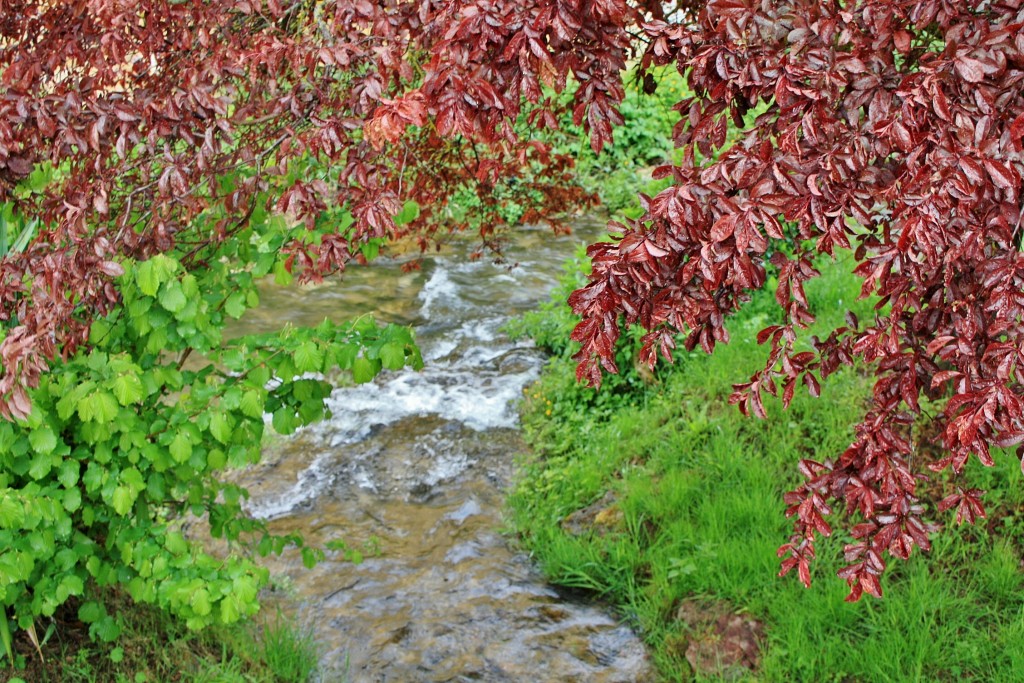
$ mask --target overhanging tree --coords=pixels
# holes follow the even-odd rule
[[[1012,446],[1024,441],[1024,267],[1021,193],[1024,168],[1024,9],[1021,2],[861,1],[852,2],[723,0],[706,4],[693,24],[646,23],[642,67],[673,63],[685,72],[694,96],[680,103],[675,139],[683,149],[682,163],[655,172],[672,179],[672,187],[649,199],[639,220],[620,226],[620,240],[590,247],[594,266],[591,282],[569,300],[583,319],[573,334],[583,344],[578,375],[598,384],[602,367],[614,372],[613,350],[622,321],[648,329],[641,352],[652,366],[658,353],[671,359],[675,334],[683,332],[687,349],[729,341],[723,320],[775,274],[785,322],[760,331],[758,341],[768,346],[766,367],[737,388],[732,400],[745,412],[765,417],[762,393],[779,394],[786,405],[800,384],[817,396],[821,378],[860,360],[876,375],[871,404],[848,450],[820,462],[808,459],[799,463],[806,482],[786,496],[787,514],[795,518],[795,534],[780,550],[783,574],[795,569],[807,585],[816,537],[833,533],[827,518],[836,505],[857,518],[840,575],[848,581],[853,601],[865,591],[878,596],[886,553],[905,560],[914,546],[928,550],[932,530],[919,486],[927,471],[961,473],[971,457],[992,466],[992,448]],[[852,249],[865,294],[881,297],[873,321],[850,320],[807,352],[796,349],[797,330],[812,321],[803,285],[816,275],[814,257]],[[937,508],[955,508],[958,523],[984,516],[979,491],[957,487]],[[922,416],[921,396],[942,403],[935,417]],[[743,114],[760,105],[762,111],[748,127]],[[725,146],[731,130],[738,141]]]

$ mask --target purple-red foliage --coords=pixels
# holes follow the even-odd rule
[[[189,229],[185,266],[200,259],[204,245],[225,238],[247,224],[257,201],[311,227],[324,208],[346,206],[355,218],[354,235],[288,244],[289,265],[310,280],[344,269],[366,240],[413,237],[428,245],[439,214],[457,187],[478,186],[482,195],[481,236],[489,240],[499,211],[486,192],[498,182],[539,167],[530,189],[542,198],[531,218],[546,219],[585,198],[567,171],[572,162],[520,131],[516,119],[523,115],[530,131],[553,125],[566,105],[589,131],[596,150],[609,141],[623,91],[621,77],[631,40],[625,29],[637,16],[623,0],[523,1],[404,0],[317,2],[306,0],[5,0],[0,7],[0,201],[16,200],[19,215],[45,226],[24,253],[0,256],[0,321],[10,332],[0,345],[0,416],[24,416],[30,409],[27,393],[56,354],[68,354],[87,341],[91,323],[120,300],[113,283],[123,258],[140,259],[173,249]],[[58,182],[27,199],[11,191],[43,161],[59,169]],[[286,182],[291,167],[310,158],[339,173]],[[421,206],[420,218],[399,228],[392,219],[410,199]],[[223,217],[209,234],[196,236],[192,227],[199,215]],[[581,83],[570,106],[550,96],[572,79]],[[218,179],[242,169],[239,183],[224,188]]]
[[[920,483],[928,470],[961,472],[972,455],[984,465],[993,465],[991,449],[1024,441],[1024,256],[1021,252],[1024,127],[1024,10],[1021,2],[722,0],[707,2],[693,25],[647,22],[643,66],[676,64],[695,95],[677,105],[682,117],[673,134],[683,150],[682,163],[656,169],[673,184],[644,204],[644,216],[620,227],[621,239],[589,248],[595,266],[589,283],[569,300],[583,319],[573,334],[582,345],[578,376],[598,384],[602,367],[614,372],[613,347],[622,323],[646,328],[642,357],[653,366],[659,351],[669,359],[676,333],[685,333],[687,349],[700,345],[707,352],[729,339],[722,322],[775,272],[785,323],[762,330],[757,341],[768,346],[766,367],[736,387],[732,399],[743,412],[765,417],[764,391],[790,402],[799,383],[817,396],[820,380],[855,361],[875,369],[874,395],[852,443],[844,453],[799,464],[806,482],[784,497],[796,531],[779,552],[783,574],[795,569],[806,585],[816,537],[833,533],[826,519],[835,507],[857,516],[842,572],[854,601],[865,591],[878,597],[886,553],[905,560],[915,545],[926,551],[936,526],[926,521]],[[813,258],[852,249],[865,294],[881,297],[873,321],[851,319],[808,352],[795,352],[796,331],[813,321],[803,287],[816,274]],[[911,439],[911,426],[921,419],[920,396],[947,400],[933,419],[939,448],[922,448]],[[956,506],[958,523],[985,516],[978,491],[960,489],[937,505],[942,511]],[[760,104],[766,109],[747,127],[743,115]],[[726,146],[730,131],[739,141]]]
[[[256,199],[311,224],[325,207],[347,205],[356,219],[353,236],[286,246],[302,276],[316,279],[345,268],[368,238],[432,237],[435,215],[456,188],[472,182],[485,189],[533,164],[550,170],[535,217],[546,217],[580,198],[560,159],[529,133],[555,125],[564,104],[552,95],[573,79],[580,84],[570,107],[598,150],[611,139],[629,51],[640,46],[640,70],[674,63],[694,93],[677,105],[681,163],[656,169],[672,186],[643,202],[644,216],[618,227],[621,239],[592,246],[592,281],[570,299],[582,320],[572,336],[581,342],[579,377],[596,384],[613,363],[621,325],[643,325],[645,362],[671,356],[677,333],[709,352],[728,339],[723,320],[775,274],[786,322],[762,330],[757,340],[768,346],[767,363],[733,397],[743,411],[764,417],[763,391],[791,401],[798,383],[817,396],[820,380],[856,360],[876,368],[874,397],[850,447],[837,457],[800,463],[806,482],[785,497],[796,533],[780,550],[783,574],[794,569],[807,584],[816,537],[833,532],[826,519],[835,506],[859,517],[842,574],[856,600],[864,590],[878,596],[885,553],[905,559],[915,545],[927,550],[934,526],[925,520],[919,484],[926,470],[961,472],[971,456],[991,465],[990,449],[1024,441],[1021,365],[1024,352],[1024,256],[1020,253],[1024,126],[1024,11],[1021,0],[955,2],[948,0],[729,0],[628,3],[624,0],[355,0],[333,3],[280,0],[71,0],[67,2],[8,0],[0,10],[0,201],[42,161],[60,168],[59,183],[18,202],[18,212],[46,226],[25,252],[0,258],[0,321],[10,330],[0,346],[0,415],[21,417],[30,409],[25,388],[35,386],[48,361],[86,342],[91,322],[117,304],[118,260],[169,251],[200,214],[224,217],[187,252],[193,255],[247,223]],[[804,293],[817,254],[852,249],[865,294],[882,298],[873,321],[851,319],[808,352],[795,350],[796,330],[814,320]],[[946,401],[935,421],[941,456],[911,439],[921,394]],[[284,186],[290,165],[308,156],[341,169],[336,180],[303,179]],[[966,522],[985,515],[976,490],[958,490],[938,504]],[[392,218],[408,199],[425,209],[412,224],[397,227]],[[216,179],[242,167],[249,172],[227,190]],[[745,115],[758,106],[764,111],[749,125]]]

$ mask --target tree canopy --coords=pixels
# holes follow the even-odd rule
[[[689,349],[728,342],[725,320],[754,291],[776,281],[781,321],[758,333],[768,355],[764,369],[736,388],[734,399],[743,411],[764,417],[764,391],[789,401],[800,384],[813,394],[839,366],[858,364],[877,373],[872,402],[848,450],[799,463],[806,482],[785,497],[796,532],[780,550],[783,573],[795,569],[806,584],[817,536],[830,535],[833,506],[852,514],[843,576],[856,600],[864,590],[878,596],[886,554],[905,559],[937,529],[926,503],[955,509],[958,522],[984,515],[979,491],[957,488],[941,500],[921,482],[928,471],[961,472],[972,456],[991,465],[994,449],[1024,442],[1021,214],[1024,132],[1024,9],[1021,2],[750,0],[663,3],[616,0],[418,0],[414,1],[206,0],[11,2],[0,13],[0,200],[9,204],[2,233],[26,237],[0,256],[0,415],[24,422],[49,366],[97,343],[97,322],[131,301],[154,297],[172,315],[185,310],[171,281],[223,261],[237,267],[264,258],[256,273],[317,280],[375,255],[381,244],[409,237],[429,246],[455,193],[468,188],[482,200],[474,225],[487,243],[502,219],[494,188],[514,185],[535,208],[524,220],[557,220],[557,211],[583,200],[567,156],[554,154],[542,135],[567,114],[586,128],[595,152],[612,141],[627,75],[654,89],[653,67],[675,65],[691,90],[676,106],[678,161],[655,170],[672,185],[655,197],[640,197],[644,214],[613,226],[618,238],[591,246],[594,273],[569,301],[582,320],[576,330],[580,379],[599,384],[602,369],[614,372],[614,348],[623,325],[645,327],[643,359],[671,358],[679,334]],[[815,257],[853,251],[864,294],[880,297],[873,320],[850,322],[804,349],[797,333],[813,319],[802,287],[816,274]],[[163,253],[174,257],[159,273],[137,271]],[[227,291],[214,312],[245,310]],[[183,349],[217,347],[213,334]]]
[[[682,118],[674,132],[683,162],[655,171],[672,179],[672,187],[644,201],[644,216],[620,227],[620,240],[592,246],[593,280],[569,301],[583,319],[573,334],[581,343],[579,376],[598,384],[601,366],[614,372],[612,349],[623,323],[647,328],[642,352],[653,366],[657,352],[670,359],[677,333],[684,334],[687,349],[729,341],[723,319],[774,276],[783,320],[757,334],[768,350],[765,368],[737,387],[733,399],[743,411],[764,417],[762,393],[779,394],[787,405],[800,383],[816,396],[822,379],[844,365],[861,364],[877,374],[871,403],[848,450],[799,463],[807,482],[786,496],[787,514],[796,517],[795,534],[780,550],[783,574],[795,568],[807,584],[816,536],[833,533],[826,519],[835,506],[858,516],[841,573],[856,600],[863,591],[879,596],[885,553],[906,559],[915,545],[926,550],[936,525],[926,521],[921,475],[948,469],[958,475],[972,456],[991,466],[993,449],[1024,441],[1021,364],[1024,357],[1021,177],[1024,170],[1024,11],[1020,2],[751,2],[724,0],[707,3],[693,23],[647,22],[641,67],[671,63],[684,70],[693,96],[678,104]],[[797,330],[812,321],[803,285],[817,274],[814,258],[852,249],[865,295],[880,297],[873,321],[855,319],[805,350],[797,346]],[[984,516],[979,490],[957,488],[937,506],[955,509],[958,522]],[[743,115],[756,107],[759,113],[750,126]]]

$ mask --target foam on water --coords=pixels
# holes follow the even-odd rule
[[[314,429],[330,436],[330,442],[335,445],[363,440],[376,427],[389,425],[412,415],[436,415],[447,420],[458,421],[477,431],[495,428],[515,426],[517,418],[512,401],[516,399],[525,384],[536,377],[536,369],[501,377],[494,371],[477,373],[439,368],[418,374],[402,373],[386,378],[382,382],[334,391],[327,402],[334,416]]]
[[[448,269],[439,266],[434,271],[430,278],[425,284],[419,295],[419,299],[423,302],[421,313],[425,319],[430,319],[434,304],[442,300],[453,300],[458,292],[457,284],[450,279]]]
[[[285,493],[269,499],[253,498],[247,507],[255,517],[276,518],[315,498],[332,482],[331,455],[347,445],[363,442],[383,428],[413,416],[432,416],[479,431],[516,426],[518,417],[514,406],[525,386],[536,378],[543,361],[539,356],[525,356],[511,372],[500,367],[502,358],[512,350],[525,348],[523,344],[513,344],[500,330],[508,317],[496,316],[491,305],[473,304],[463,298],[464,286],[458,281],[468,276],[480,277],[481,263],[450,264],[439,260],[419,294],[420,316],[427,323],[418,341],[427,361],[424,369],[418,372],[409,369],[383,373],[372,383],[335,389],[326,401],[333,417],[303,430],[303,436],[318,454]],[[472,464],[464,455],[437,448],[431,469],[421,480],[428,487],[452,478]],[[379,487],[368,468],[351,470],[350,479],[364,490],[376,492]],[[515,280],[515,276],[503,270],[494,275],[505,281]]]
[[[277,495],[251,499],[244,504],[250,514],[259,519],[275,519],[288,514],[300,505],[312,499],[331,483],[333,477],[330,466],[332,459],[327,451],[316,456],[307,468],[299,473],[296,481],[291,487]]]

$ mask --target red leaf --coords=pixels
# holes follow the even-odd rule
[[[820,386],[816,378],[812,372],[808,372],[804,374],[803,380],[808,389],[810,395],[816,398],[820,397]]]
[[[98,267],[101,272],[111,277],[118,277],[124,274],[124,268],[118,263],[111,261],[102,261]]]
[[[731,214],[727,214],[718,219],[712,227],[710,234],[711,239],[716,243],[724,241],[733,235],[735,231],[736,221],[736,216]]]
[[[984,63],[977,59],[966,56],[959,56],[954,63],[956,70],[964,80],[970,83],[978,83],[984,80],[985,74]]]

